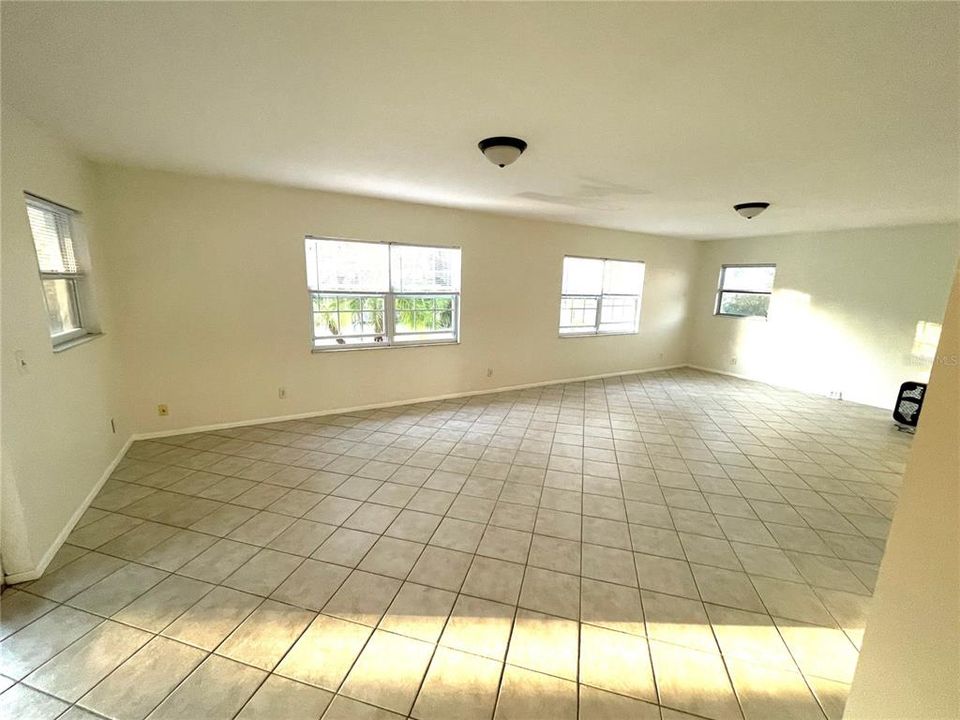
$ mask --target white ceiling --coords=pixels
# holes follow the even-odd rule
[[[834,3],[451,4],[18,3],[2,2],[2,100],[60,133],[95,159],[649,232],[703,238],[950,220],[958,218],[958,4]],[[517,164],[501,170],[486,162],[475,145],[482,137],[500,134],[523,136],[531,146]],[[763,217],[747,222],[731,211],[733,203],[755,199],[773,203]]]

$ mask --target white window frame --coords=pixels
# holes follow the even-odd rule
[[[393,292],[393,265],[391,253],[393,247],[435,248],[459,251],[462,255],[462,249],[458,246],[447,245],[402,243],[363,240],[336,237],[307,235],[304,239],[304,247],[310,241],[328,241],[384,245],[388,247],[387,261],[388,265],[388,290],[381,293],[314,290],[307,285],[309,308],[311,347],[312,353],[339,352],[357,350],[444,345],[455,345],[460,343],[460,311],[462,290],[444,293],[428,292]],[[383,341],[347,344],[342,346],[316,346],[314,298],[319,296],[334,297],[349,297],[382,298],[384,318]],[[404,297],[440,297],[452,299],[452,326],[450,331],[397,332],[395,318],[396,299]],[[422,335],[451,335],[455,336],[434,340],[422,339]],[[414,340],[403,340],[406,335],[419,336]],[[339,334],[339,337],[350,338],[359,336]]]
[[[746,315],[734,313],[726,313],[721,311],[723,295],[727,293],[736,294],[764,295],[772,299],[773,289],[766,291],[745,290],[732,288],[728,288],[724,286],[727,269],[754,268],[773,268],[776,273],[776,263],[732,263],[722,265],[718,283],[718,287],[715,302],[714,315],[719,317],[736,318],[753,318],[757,317],[766,319],[769,314],[755,315]],[[769,298],[767,306],[769,313]]]
[[[565,338],[627,335],[639,335],[640,316],[642,304],[642,294],[646,279],[645,272],[645,261],[631,259],[613,258],[573,255],[564,255],[563,262],[568,258],[594,260],[609,262],[635,263],[644,267],[644,277],[638,294],[611,293],[605,293],[601,285],[601,294],[597,295],[574,293],[563,293],[563,264],[561,266],[561,290],[560,303],[561,313],[558,325],[558,337]],[[635,299],[635,312],[634,329],[630,331],[609,331],[601,330],[603,301],[604,297],[622,297]],[[594,329],[567,333],[562,332],[562,309],[564,299],[595,299],[597,307]]]
[[[42,289],[44,281],[51,280],[67,281],[71,305],[76,315],[78,327],[74,330],[54,334],[50,328],[50,338],[54,351],[65,349],[83,338],[100,334],[92,326],[87,300],[86,285],[88,278],[84,265],[83,250],[78,219],[80,215],[78,211],[30,193],[24,193],[25,208],[33,207],[55,215],[60,243],[63,251],[63,242],[62,223],[69,224],[69,235],[72,241],[75,261],[77,265],[77,272],[50,272],[42,270],[31,225],[31,237],[34,241],[34,250]],[[49,314],[46,292],[44,291],[44,304]]]

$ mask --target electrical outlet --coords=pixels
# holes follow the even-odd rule
[[[842,401],[843,398],[842,391],[837,390],[833,390],[828,393],[828,398]]]
[[[494,372],[492,368],[487,368],[486,373],[486,377],[489,378],[493,377]]]
[[[169,416],[169,407],[165,404],[157,404],[157,412],[159,416]]]
[[[282,386],[278,388],[278,397],[282,400],[286,398],[286,388]]]
[[[739,359],[735,356],[730,358],[730,365],[732,366],[736,366]]]

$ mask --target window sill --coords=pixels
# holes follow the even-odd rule
[[[53,353],[59,353],[83,345],[98,338],[103,337],[104,333],[98,332],[92,332],[81,336],[61,343],[53,347]]]
[[[739,319],[756,319],[760,320],[767,321],[768,316],[754,315],[740,315],[728,313],[714,313],[714,317],[728,318]]]
[[[639,331],[635,332],[612,332],[590,333],[560,334],[557,336],[561,339],[586,338],[606,337],[625,336],[634,336],[639,335]]]
[[[460,340],[449,340],[448,341],[420,342],[366,345],[354,346],[333,347],[317,348],[315,347],[311,349],[311,354],[340,353],[356,351],[379,350],[402,348],[444,346],[459,345]]]

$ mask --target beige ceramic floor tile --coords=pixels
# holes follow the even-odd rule
[[[522,607],[575,620],[579,619],[580,605],[580,576],[564,574],[538,568],[526,567],[519,603]]]
[[[593,579],[635,587],[637,586],[637,574],[632,553],[626,550],[587,544],[585,542],[582,546],[582,575]]]
[[[517,613],[507,655],[507,662],[513,665],[571,680],[576,681],[578,669],[578,646],[579,624],[574,621],[521,609]]]
[[[741,716],[739,707],[720,656],[712,653],[705,653],[652,640],[651,647],[657,687],[662,705],[719,720],[739,720]]]
[[[266,600],[232,632],[216,650],[218,654],[267,671],[271,671],[314,618],[313,612],[270,600]]]
[[[0,639],[4,638],[22,628],[56,607],[54,602],[31,594],[14,589],[9,589],[4,592],[0,601],[2,605],[2,613],[0,613]]]
[[[525,568],[518,564],[490,558],[475,556],[473,562],[464,582],[461,592],[483,598],[509,604],[516,604],[518,599]]]
[[[314,720],[321,715],[333,699],[333,693],[271,674],[250,699],[237,717],[237,720]]]
[[[707,604],[706,608],[722,652],[726,658],[737,658],[751,663],[789,671],[796,671],[797,667],[789,653],[773,620],[767,615]]]
[[[30,584],[29,589],[31,593],[59,602],[65,601],[123,567],[126,563],[122,560],[94,552],[90,552],[57,570],[46,574],[39,580]]]
[[[789,672],[758,666],[736,659],[728,660],[727,665],[744,713],[745,720],[765,720],[772,718],[787,720],[823,720],[823,713],[799,672]]]
[[[452,592],[407,582],[405,582],[379,624],[380,628],[409,637],[434,643],[438,641],[457,596]]]
[[[269,548],[305,557],[310,555],[336,530],[335,526],[300,519],[295,522],[269,543]]]
[[[205,656],[202,651],[161,637],[155,637],[80,700],[80,705],[99,714],[119,720],[142,720],[188,675],[201,663]]]
[[[310,556],[315,559],[352,568],[356,567],[378,539],[378,535],[345,528],[337,528]]]
[[[584,578],[581,582],[581,605],[580,609],[582,622],[601,626],[610,629],[638,635],[645,635],[644,619],[640,592],[634,588]]]
[[[148,633],[114,622],[106,621],[29,675],[23,681],[30,686],[67,701],[74,702],[150,640]]]
[[[214,586],[198,580],[172,575],[114,615],[115,620],[154,633],[159,632],[209,592]]]
[[[824,679],[813,676],[807,676],[807,681],[813,690],[820,704],[829,720],[842,720],[844,709],[850,688],[848,684]]]
[[[577,687],[575,683],[517,667],[506,665],[504,672],[501,690],[494,716],[495,720],[577,720]]]
[[[403,716],[342,696],[336,696],[323,716],[321,720],[403,720]]]
[[[136,561],[171,572],[177,570],[216,543],[218,538],[187,530],[177,530],[173,535],[159,543],[139,557]]]
[[[308,609],[318,611],[327,603],[350,573],[349,569],[337,565],[308,559],[283,582],[271,595],[273,599]]]
[[[320,614],[290,650],[275,670],[277,674],[332,691],[337,690],[363,648],[372,632],[371,628]]]
[[[855,646],[839,628],[830,628],[778,618],[774,618],[784,640],[801,671],[806,675],[811,675],[848,684],[852,682],[858,656]]]
[[[166,578],[168,573],[147,566],[130,563],[73,597],[68,603],[72,606],[105,617],[109,617]]]
[[[51,658],[70,644],[102,622],[102,618],[77,610],[61,606],[48,613],[0,643],[0,673],[8,677],[19,680]]]
[[[767,578],[754,578],[753,582],[768,612],[773,615],[799,621],[827,625],[834,625],[833,618],[810,587],[806,585]]]
[[[344,695],[403,714],[409,714],[433,653],[434,645],[377,630],[370,639],[345,680],[341,691]]]
[[[266,676],[264,672],[219,656],[211,655],[148,716],[152,720],[182,720],[186,718],[203,718],[207,720],[230,720],[258,688]]]
[[[420,556],[425,546],[423,544],[389,537],[381,537],[369,551],[359,565],[359,569],[403,580],[408,575]]]
[[[660,711],[657,705],[600,690],[586,685],[580,685],[579,708],[579,720],[660,720]]]
[[[455,717],[459,720],[489,720],[494,710],[502,669],[502,663],[440,646],[434,655],[411,714],[419,720],[447,720]]]
[[[407,578],[409,581],[445,590],[458,591],[461,586],[473,559],[469,554],[437,547],[427,546]]]
[[[744,573],[720,568],[690,564],[703,601],[758,612],[764,612],[764,607],[748,576]]]
[[[51,720],[58,717],[69,707],[68,703],[49,696],[24,685],[19,684],[4,692],[0,699],[0,707],[4,720],[20,720],[26,718],[30,720]]]
[[[262,598],[223,587],[216,587],[161,632],[165,636],[210,651],[215,648],[262,602]]]
[[[685,561],[643,554],[635,552],[635,560],[640,587],[658,592],[674,595],[678,595],[694,599],[700,599],[689,565]]]
[[[644,590],[642,594],[644,612],[648,638],[681,645],[706,652],[718,652],[717,644],[703,604],[698,600],[677,597]]]
[[[504,659],[514,618],[515,608],[511,606],[486,600],[461,595],[458,599],[441,637],[440,645],[479,655],[500,661]]]
[[[444,518],[439,524],[429,541],[429,544],[453,550],[471,553],[475,552],[480,542],[485,528],[484,524],[452,518]]]
[[[269,549],[263,549],[224,580],[222,584],[228,587],[264,597],[268,596],[275,589],[303,562],[303,558]]]
[[[357,570],[351,574],[323,609],[324,614],[334,616],[346,620],[376,627],[384,613],[393,601],[401,585],[399,580]]]
[[[212,583],[220,583],[237,569],[257,554],[258,549],[254,546],[227,539],[222,539],[178,570],[178,574]]]
[[[639,699],[656,702],[657,697],[651,668],[649,652],[646,640],[640,637],[584,624],[581,628],[580,666],[580,683]]]

